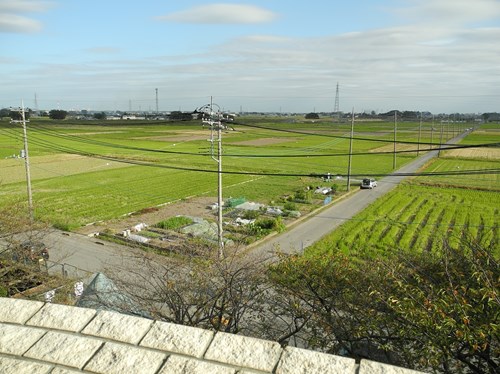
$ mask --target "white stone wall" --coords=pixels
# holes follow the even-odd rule
[[[205,330],[162,322],[111,312],[16,299],[0,298],[0,372],[5,374],[38,373],[65,374],[83,372],[114,374],[130,373],[153,374],[208,374],[212,373],[229,374],[242,373],[311,374],[345,373],[362,374],[409,374],[418,372],[365,360],[357,365],[353,359],[290,347],[282,349],[278,343],[249,337]]]

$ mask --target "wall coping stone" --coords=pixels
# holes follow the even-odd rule
[[[375,374],[414,374],[419,372],[363,359],[358,366],[353,359],[292,347],[282,348],[278,343],[255,338],[205,330],[107,311],[18,299],[0,298],[0,372],[10,374],[29,372],[46,374],[99,373],[111,373],[136,372],[156,374],[178,373],[191,374],[239,374],[262,373],[289,374],[326,374],[330,373]]]

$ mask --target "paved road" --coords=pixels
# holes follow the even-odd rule
[[[45,235],[43,239],[44,243],[50,248],[50,259],[48,263],[51,271],[56,273],[66,271],[69,276],[81,276],[87,273],[100,272],[112,267],[121,266],[123,262],[123,253],[129,253],[132,249],[128,247],[105,241],[100,240],[96,238],[74,233],[66,233],[56,230]]]

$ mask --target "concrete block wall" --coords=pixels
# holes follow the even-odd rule
[[[371,374],[409,374],[418,372],[365,360],[358,365],[353,359],[290,347],[283,348],[275,342],[167,323],[111,312],[17,299],[0,298],[0,372],[8,374],[29,373],[65,374],[81,372],[103,373],[180,374],[215,374],[258,373],[293,374],[297,373],[318,374],[336,373]]]

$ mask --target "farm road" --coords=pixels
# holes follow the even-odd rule
[[[344,222],[352,218],[376,200],[392,190],[403,180],[408,177],[391,175],[377,181],[379,186],[371,190],[360,190],[350,194],[343,199],[322,210],[318,213],[305,218],[300,222],[296,223],[284,233],[276,235],[267,239],[252,247],[250,253],[254,255],[271,256],[277,251],[288,254],[302,253],[305,248],[320,240],[324,236],[334,230]],[[421,167],[430,160],[438,155],[438,151],[430,151],[401,168],[396,171],[400,174],[416,172]],[[454,144],[464,137],[466,132],[449,141],[447,144]]]

